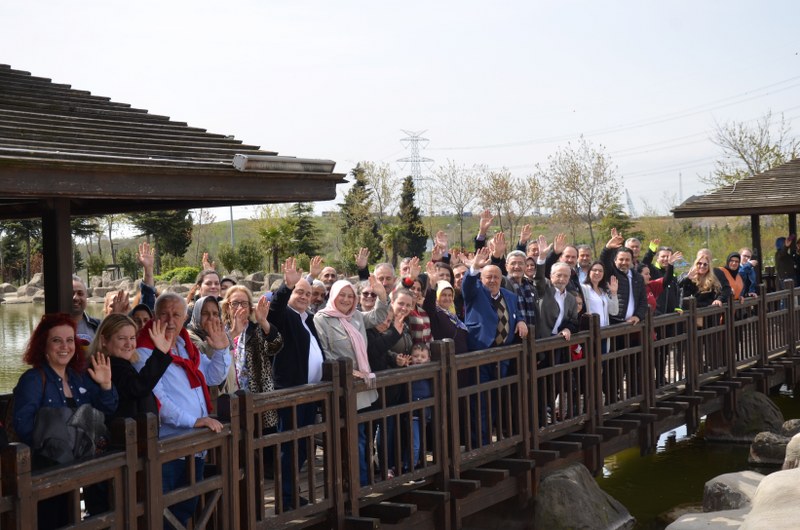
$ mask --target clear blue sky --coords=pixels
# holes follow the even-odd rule
[[[769,110],[786,115],[800,135],[800,46],[795,25],[800,18],[800,2],[792,1],[517,1],[513,2],[292,0],[288,1],[103,1],[7,0],[0,5],[0,62],[92,92],[289,155],[336,160],[338,172],[347,172],[360,159],[389,163],[402,175],[396,160],[404,156],[401,129],[425,130],[430,142],[423,154],[441,164],[448,159],[467,164],[480,163],[526,175],[558,148],[582,134],[606,148],[639,210],[645,198],[652,207],[661,208],[665,195],[677,196],[680,172],[684,199],[705,189],[696,176],[708,173],[720,150],[708,140],[716,122],[755,120]]]

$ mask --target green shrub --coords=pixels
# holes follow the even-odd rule
[[[106,263],[103,257],[98,254],[92,254],[87,257],[86,265],[89,276],[101,276],[106,267]]]
[[[162,274],[155,277],[156,281],[161,281],[170,282],[174,280],[181,284],[190,283],[195,283],[197,276],[200,272],[200,269],[196,267],[190,267],[186,266],[184,267],[179,267],[169,270]]]

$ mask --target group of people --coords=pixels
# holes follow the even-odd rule
[[[731,253],[723,266],[713,269],[711,252],[701,248],[689,271],[676,279],[672,266],[683,256],[654,238],[642,255],[642,242],[613,232],[596,260],[590,246],[570,244],[562,233],[549,245],[544,235],[532,240],[530,226],[523,227],[516,248],[510,249],[503,232],[488,236],[494,217],[486,210],[481,215],[474,253],[450,249],[445,233],[437,232],[430,261],[423,263],[418,256],[403,259],[397,272],[391,263],[377,263],[370,274],[366,248],[355,255],[359,280],[352,283],[314,256],[305,275],[293,257],[284,261],[281,285],[255,300],[252,291],[221,275],[206,261],[189,298],[168,292],[157,296],[153,280],[153,249],[143,243],[137,256],[145,272],[139,302],[129,311],[127,296],[116,293],[107,299],[105,318],[101,322],[86,315],[86,286],[74,276],[71,314],[45,315],[34,332],[23,359],[33,367],[22,375],[14,392],[14,427],[20,440],[31,445],[38,411],[45,407],[77,407],[87,402],[106,415],[107,421],[151,411],[159,417],[159,436],[172,436],[198,427],[220,432],[224,426],[212,416],[215,396],[239,390],[262,393],[321,381],[324,360],[351,358],[354,378],[364,383],[356,399],[357,410],[432,397],[430,381],[415,382],[408,396],[400,388],[386,388],[382,404],[375,389],[376,372],[429,362],[432,340],[453,339],[457,355],[522,341],[534,328],[537,339],[558,336],[567,340],[580,328],[580,314],[597,314],[602,326],[621,323],[637,324],[650,312],[657,315],[680,310],[682,297],[693,296],[700,307],[756,295],[755,264],[748,248]],[[309,449],[303,439],[295,447],[285,443],[280,452],[282,510],[289,510],[307,503],[288,469],[305,464]],[[316,405],[306,404],[265,414],[263,434],[297,428],[315,422]],[[423,464],[423,433],[430,414],[422,412],[413,418],[412,447],[402,449],[402,462],[391,461],[386,475]],[[163,465],[164,492],[186,484],[192,463],[198,480],[203,476],[204,454],[197,454],[191,463],[179,459]],[[358,425],[360,483],[366,486],[374,477],[368,439],[382,437],[366,424]],[[481,366],[477,378],[482,383],[503,376],[514,367],[504,363]],[[563,352],[537,359],[538,368],[568,362],[576,354],[565,348]],[[484,422],[472,426],[477,444],[487,444],[492,434],[482,403]],[[196,500],[171,507],[178,520],[185,523],[195,510]],[[459,376],[459,385],[479,382]],[[393,433],[387,432],[383,443],[392,443]]]

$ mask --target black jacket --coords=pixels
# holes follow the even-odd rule
[[[275,326],[282,336],[284,341],[283,349],[275,357],[273,367],[274,384],[276,389],[286,388],[308,384],[308,364],[310,341],[310,337],[304,326],[299,314],[287,305],[292,292],[284,283],[275,293],[270,308],[268,318],[271,325]],[[313,320],[313,315],[307,312],[306,324],[314,337],[319,342],[318,336]]]

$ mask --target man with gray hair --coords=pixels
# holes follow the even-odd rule
[[[632,268],[635,268],[639,263],[640,257],[640,253],[642,245],[641,241],[637,237],[632,237],[627,239],[624,243],[624,247],[630,249],[633,256]]]
[[[505,261],[507,271],[507,275],[504,282],[504,287],[514,292],[518,298],[519,311],[523,318],[529,328],[535,324],[537,307],[536,300],[535,287],[532,281],[525,277],[526,256],[525,252],[518,250],[514,250],[507,255]]]
[[[212,405],[209,387],[225,382],[231,362],[230,344],[220,319],[209,319],[204,328],[207,335],[206,341],[213,351],[211,356],[202,355],[192,342],[184,325],[187,308],[186,299],[175,293],[164,293],[156,299],[154,317],[142,328],[137,337],[139,360],[132,364],[140,372],[156,347],[149,333],[156,321],[164,326],[165,337],[171,342],[168,353],[173,360],[152,391],[159,403],[159,438],[185,433],[194,428],[202,428],[221,433],[222,424],[210,416]],[[189,474],[185,460],[179,459],[162,464],[162,487],[165,492],[187,485]],[[184,527],[195,510],[198,497],[172,505],[170,509]],[[194,457],[195,477],[198,482],[203,478],[204,456],[198,453]]]

